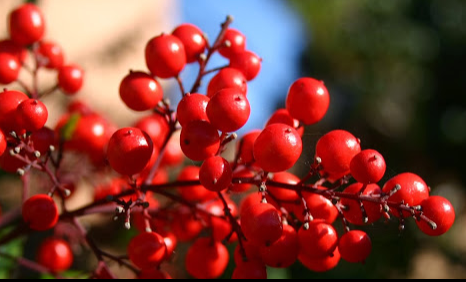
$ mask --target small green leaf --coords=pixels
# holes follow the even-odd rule
[[[65,126],[61,128],[60,132],[60,136],[61,140],[66,141],[67,141],[71,140],[76,129],[79,121],[81,117],[79,114],[75,114],[71,115],[68,121],[65,125]]]

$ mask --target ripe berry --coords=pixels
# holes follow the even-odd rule
[[[139,120],[134,126],[147,133],[151,138],[154,144],[154,146],[160,149],[162,146],[169,133],[170,129],[167,119],[163,116],[159,114],[153,114]]]
[[[44,127],[47,121],[48,117],[48,111],[46,107],[40,100],[33,99],[29,99],[22,102],[21,103],[16,110],[17,119],[16,119],[19,127],[29,132],[34,132]]]
[[[161,165],[164,166],[177,166],[183,163],[185,159],[185,156],[181,148],[180,143],[180,132],[178,132],[173,135],[170,139],[165,149],[165,153],[162,158]]]
[[[338,244],[338,236],[336,231],[333,226],[327,223],[322,220],[315,220],[310,222],[309,223],[309,229],[307,230],[303,227],[299,230],[298,235],[299,242],[300,246],[300,252],[307,257],[317,259],[326,257],[331,255],[334,251]]]
[[[202,120],[209,121],[206,111],[210,98],[204,95],[196,93],[192,94],[187,93],[183,98],[178,105],[177,110],[177,114],[178,120],[181,126],[184,126],[191,121],[198,120]]]
[[[191,186],[179,187],[179,192],[184,199],[191,202],[204,202],[216,197],[217,196],[214,192],[207,190],[204,186],[200,185],[195,185]],[[195,166],[185,166],[177,178],[178,181],[198,181],[200,177],[199,178],[200,172],[200,168]]]
[[[235,29],[231,28],[230,28],[228,29],[227,29],[224,35],[219,52],[222,56],[228,59],[230,59],[236,55],[238,53],[245,50],[246,46],[246,37],[239,31]]]
[[[128,254],[129,258],[138,268],[143,269],[155,268],[159,266],[163,261],[166,257],[167,249],[163,237],[156,233],[150,233],[144,232],[137,236],[132,239],[128,246]]]
[[[372,245],[370,237],[364,231],[355,230],[347,233],[342,236],[340,240],[338,248],[340,252],[342,258],[347,261],[353,263],[363,263],[367,258],[370,254],[372,250]]]
[[[249,208],[241,211],[241,227],[244,234],[248,240],[257,245],[264,246],[269,246],[278,240],[282,235],[283,231],[283,227],[278,210],[273,205],[259,203],[249,207]]]
[[[297,233],[293,227],[289,225],[283,225],[283,233],[279,240],[278,240],[269,246],[261,247],[260,251],[263,262],[267,265],[271,267],[278,268],[286,268],[294,264],[298,258],[299,250],[299,246],[298,237]]]
[[[246,78],[240,70],[233,68],[224,68],[217,73],[211,80],[208,86],[207,92],[207,96],[211,98],[218,92],[224,89],[233,88],[238,90],[246,96],[248,87]]]
[[[297,192],[293,190],[286,189],[271,185],[268,185],[267,190],[278,200],[287,202],[292,201],[296,201],[300,199]],[[299,178],[293,174],[285,171],[286,172],[281,172],[273,174],[272,181],[279,183],[294,185],[300,182]]]
[[[197,61],[200,55],[205,51],[207,44],[202,32],[198,27],[192,24],[181,24],[171,33],[179,39],[180,39],[183,44],[185,50],[187,63],[191,63]]]
[[[8,53],[0,53],[0,84],[8,85],[9,84],[16,81],[18,79],[21,68],[21,65],[16,56],[13,55]]]
[[[185,207],[179,207],[172,216],[176,219],[172,221],[170,226],[172,231],[176,237],[180,242],[190,242],[197,238],[204,229],[204,225],[202,221],[198,218],[197,214],[193,214],[193,213],[189,208]]]
[[[42,242],[40,246],[38,251],[37,258],[38,263],[45,267],[49,270],[55,273],[63,272],[67,270],[72,266],[74,258],[73,253],[69,244],[69,243],[61,239],[54,238],[50,238]]]
[[[71,95],[75,94],[80,91],[83,85],[84,76],[84,72],[79,66],[75,65],[65,65],[60,68],[58,74],[58,84],[62,91],[66,94]]]
[[[32,44],[41,40],[44,35],[45,31],[45,23],[44,18],[42,13],[38,7],[32,4],[24,4],[19,7],[10,13],[9,18],[9,31],[11,39],[18,44],[23,45],[28,45]]]
[[[262,263],[263,265],[262,259],[260,253],[260,246],[256,245],[250,241],[243,241],[244,252],[246,256],[246,257],[242,256],[244,255],[240,245],[238,244],[234,252],[234,260],[237,265],[241,264],[242,262],[251,261],[258,261]]]
[[[16,110],[19,104],[25,100],[29,99],[27,95],[21,92],[12,90],[13,91],[6,91],[0,92],[0,127],[4,132],[8,134],[12,131],[16,130]]]
[[[57,147],[58,143],[58,137],[55,131],[54,131],[47,127],[43,127],[43,128],[39,130],[32,133],[31,138],[31,142],[32,140],[34,150],[38,151],[42,154],[40,155],[44,155],[50,150],[50,146],[52,146]]]
[[[300,127],[300,122],[296,119],[292,118],[287,109],[279,109],[274,113],[268,121],[266,125],[266,126],[277,123],[281,123],[286,124],[296,129],[300,135],[301,136],[303,136],[304,132],[304,127]]]
[[[329,271],[335,268],[338,264],[341,258],[340,252],[339,252],[338,248],[336,248],[332,255],[329,255],[325,257],[321,258],[313,258],[308,256],[304,254],[300,254],[298,259],[305,267],[314,272],[316,272],[320,273]]]
[[[235,193],[241,193],[246,192],[252,188],[252,184],[246,183],[242,184],[232,184],[230,187],[229,191]],[[250,178],[254,177],[254,173],[252,172],[247,168],[241,168],[243,169],[238,169],[233,173],[233,177],[236,178]],[[260,202],[260,201],[261,200],[257,201]]]
[[[217,129],[207,121],[196,120],[190,122],[183,127],[181,133],[180,145],[183,152],[186,156],[192,160],[197,161],[202,161],[212,156],[216,155],[220,147],[220,138]]]
[[[215,156],[209,158],[205,160],[200,169],[199,174],[199,178],[202,185],[210,191],[219,192],[228,188],[231,183],[232,179],[232,170],[230,165],[228,161],[223,158],[219,156]]]
[[[346,208],[342,209],[343,214],[347,220],[349,222],[356,225],[372,224],[380,219],[382,215],[381,209],[381,205],[379,204],[368,202],[363,202],[363,207],[366,212],[367,218],[364,220],[362,212],[359,201],[357,201],[345,198],[341,198],[341,204]],[[377,184],[368,184],[362,195],[367,196],[380,196],[382,192],[380,188]],[[344,193],[352,194],[356,195],[359,194],[364,185],[361,183],[356,183],[347,187],[344,191]]]
[[[56,43],[52,42],[46,42],[42,41],[39,45],[37,52],[38,60],[40,65],[45,67],[49,69],[57,69],[61,68],[64,64],[64,53],[60,45]]]
[[[250,116],[251,110],[249,102],[245,96],[235,89],[225,89],[220,91],[212,97],[206,109],[207,115],[212,125],[222,132],[233,132],[242,128],[247,122]]]
[[[163,34],[153,38],[147,43],[145,51],[146,64],[153,75],[165,79],[177,76],[184,68],[187,61],[185,49],[182,41],[175,36],[171,35]]]
[[[403,173],[398,175],[387,181],[383,188],[383,192],[388,194],[398,185],[400,185],[401,189],[389,198],[389,201],[397,203],[403,203],[410,206],[415,206],[420,205],[423,201],[429,197],[429,188],[422,178],[415,174],[411,173]],[[399,212],[395,209],[391,209],[391,211],[396,217],[400,216]],[[411,213],[407,212],[403,212],[403,217],[409,217]]]
[[[248,261],[246,262],[242,262],[237,265],[233,273],[232,279],[237,280],[247,280],[251,279],[254,280],[260,280],[267,279],[267,271],[266,267],[263,262],[257,261]]]
[[[318,142],[316,148],[316,159],[320,158],[324,176],[325,174],[332,179],[338,179],[350,173],[350,162],[361,150],[360,141],[349,132],[342,130],[334,130],[321,137]]]
[[[436,226],[435,230],[425,221],[421,219],[416,221],[417,225],[422,232],[430,236],[439,236],[444,234],[450,229],[454,222],[455,218],[455,212],[453,207],[451,203],[446,199],[442,197],[438,196],[431,196],[423,201],[421,204],[422,210],[423,215],[434,222]]]
[[[254,144],[257,138],[261,133],[261,130],[254,130],[243,136],[243,137],[237,144],[237,151],[240,158],[239,159],[241,163],[246,164],[251,164],[255,161],[253,152]]]
[[[317,124],[325,115],[329,107],[330,99],[328,91],[323,82],[310,78],[300,78],[292,84],[288,92],[286,103],[286,107],[292,117],[299,120],[307,125]]]
[[[57,206],[51,197],[47,195],[36,195],[29,199],[23,204],[22,213],[23,218],[30,228],[37,231],[45,231],[50,229],[54,227],[58,220],[58,210]]]
[[[11,40],[11,39],[0,40],[0,53],[8,53],[15,56],[20,63],[23,64],[26,60],[29,54],[27,49]]]
[[[296,130],[284,124],[273,124],[266,127],[258,137],[254,145],[254,155],[257,165],[267,172],[278,172],[290,169],[297,161],[301,155],[302,151],[302,142],[301,138]]]
[[[185,263],[187,272],[196,279],[218,279],[225,271],[229,261],[229,254],[227,248],[219,242],[216,242],[209,238],[199,238],[189,249],[187,253]]]
[[[108,161],[114,170],[123,175],[133,175],[142,171],[150,160],[153,152],[153,144],[149,136],[144,132],[136,128],[124,128],[117,131],[112,137],[109,142],[107,152]]]
[[[369,149],[362,151],[354,157],[350,164],[350,168],[352,176],[359,182],[368,184],[371,183],[376,183],[380,181],[383,177],[385,173],[386,169],[386,164],[384,159],[382,155],[378,152],[374,150]]]
[[[260,58],[254,53],[250,51],[244,51],[234,55],[230,60],[230,63],[229,67],[237,69],[241,71],[245,77],[247,81],[250,81],[257,77],[261,69],[262,59]]]
[[[146,111],[155,108],[159,102],[163,99],[163,90],[160,84],[154,79],[149,75],[143,72],[131,72],[121,82],[119,90],[120,96],[124,103],[131,109],[135,111]]]
[[[306,201],[310,214],[316,219],[321,219],[329,224],[333,224],[339,215],[338,210],[333,204],[330,200],[323,196],[318,194],[312,193],[303,192],[303,196]],[[302,221],[304,221],[304,208],[302,204],[294,207],[296,217]],[[317,187],[322,190],[324,190],[327,188],[321,187]]]
[[[224,203],[218,199],[207,203],[204,209],[205,211],[214,216],[208,216],[206,219],[212,231],[212,238],[217,241],[221,242],[225,240],[231,233],[233,231],[232,226],[228,218],[224,217],[225,213]],[[223,195],[226,201],[231,214],[235,218],[238,214],[238,209],[235,203],[226,195]],[[235,236],[231,237],[229,242],[235,241],[238,238],[232,238]]]
[[[1,129],[0,130],[0,156],[2,156],[6,150],[7,146],[7,142],[6,137]]]

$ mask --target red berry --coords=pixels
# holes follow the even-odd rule
[[[56,43],[52,42],[46,42],[42,41],[39,45],[37,52],[39,64],[49,69],[57,69],[61,68],[64,64],[64,53],[60,45]]]
[[[58,74],[58,84],[63,92],[69,95],[73,95],[80,91],[83,85],[84,76],[84,72],[79,66],[75,65],[65,65],[60,68]]]
[[[238,53],[245,50],[246,46],[246,37],[239,31],[235,29],[231,28],[229,28],[225,32],[221,46],[219,49],[219,53],[224,57],[228,59],[230,59],[236,55]]]
[[[322,81],[319,81],[312,78],[300,78],[292,84],[289,90],[286,102],[286,106],[291,116],[307,125],[317,124],[325,115],[329,107],[330,101],[330,97],[327,89],[324,85]]]
[[[237,280],[260,280],[267,279],[267,271],[266,267],[263,262],[257,261],[250,261],[246,262],[242,262],[237,265],[233,273],[232,279]]]
[[[261,203],[262,199],[262,194],[260,193],[252,193],[243,198],[240,204],[240,214],[242,214],[248,210],[251,207],[260,203]]]
[[[21,64],[23,64],[26,60],[28,56],[28,50],[22,46],[16,43],[10,39],[0,40],[0,53],[8,53],[14,55]]]
[[[178,208],[174,214],[174,218],[177,219],[171,222],[171,230],[175,235],[177,239],[181,242],[190,242],[199,236],[199,235],[204,229],[203,223],[190,209],[185,207],[180,207],[182,208]]]
[[[69,243],[61,239],[54,238],[50,238],[42,242],[40,246],[38,251],[37,258],[38,263],[45,267],[49,270],[55,273],[63,272],[67,270],[72,266],[74,258],[73,253],[69,244]]]
[[[438,196],[431,196],[423,201],[421,204],[422,210],[423,215],[435,223],[435,229],[429,224],[424,220],[417,220],[416,222],[421,231],[426,234],[430,236],[439,236],[445,234],[452,226],[455,220],[455,212],[453,207],[451,203],[446,199],[442,197]]]
[[[247,81],[250,81],[257,77],[261,69],[262,59],[260,58],[254,53],[250,51],[244,51],[234,55],[230,60],[230,63],[229,67],[237,69],[241,71],[245,77]]]
[[[142,118],[133,126],[147,133],[151,138],[156,148],[160,149],[162,146],[170,131],[170,128],[167,119],[163,116],[159,114],[152,114],[152,115]]]
[[[270,193],[278,200],[288,202],[292,201],[296,201],[300,199],[297,192],[293,190],[285,189],[278,186],[268,185],[267,188]],[[281,172],[273,174],[272,181],[279,183],[294,185],[300,182],[300,178],[291,173],[287,172]]]
[[[279,240],[283,232],[283,227],[280,215],[277,209],[270,204],[266,204],[258,203],[260,204],[253,205],[241,212],[241,222],[242,230],[247,239],[256,245],[265,246],[269,246],[278,240]]]
[[[313,258],[308,256],[304,254],[300,254],[299,257],[300,262],[307,268],[312,271],[314,272],[318,272],[320,273],[329,271],[335,268],[338,264],[341,258],[340,252],[339,252],[338,248],[336,248],[332,255],[329,255],[325,257],[321,258]]]
[[[54,227],[58,220],[59,215],[57,206],[51,197],[44,195],[36,195],[29,199],[23,204],[22,213],[23,218],[30,228],[37,231],[45,231],[50,229]]]
[[[0,156],[2,156],[6,150],[7,146],[7,142],[6,137],[1,129],[0,130]]]
[[[32,44],[41,40],[44,35],[45,31],[45,23],[44,18],[42,13],[38,7],[32,4],[24,4],[19,7],[10,13],[9,18],[9,31],[11,39],[18,44],[23,45],[28,45]]]
[[[303,227],[299,230],[298,235],[299,242],[300,246],[300,252],[307,257],[317,259],[326,257],[331,255],[335,250],[338,244],[338,236],[336,231],[333,226],[329,224],[322,220],[315,220],[310,222],[309,223],[309,229],[307,230]]]
[[[40,100],[33,99],[29,99],[22,102],[21,103],[16,110],[17,120],[18,126],[23,129],[29,132],[34,132],[44,127],[47,121],[48,117],[48,111],[46,107]]]
[[[6,91],[0,92],[0,127],[4,132],[8,134],[12,131],[17,130],[16,121],[16,110],[20,103],[28,99],[29,99],[27,95],[21,92],[12,90],[13,91]]]
[[[225,271],[229,261],[229,254],[227,249],[224,245],[209,238],[200,238],[189,248],[185,262],[188,273],[196,279],[218,279]]]
[[[300,123],[299,120],[292,118],[287,109],[279,109],[274,113],[268,121],[266,125],[266,126],[277,123],[281,123],[286,124],[296,129],[300,135],[301,136],[303,136],[304,132],[304,127],[300,127]]]
[[[180,136],[179,132],[173,135],[170,139],[165,149],[165,153],[162,158],[161,165],[164,166],[175,166],[179,165],[183,163],[185,159],[185,156],[181,148],[180,143]]]
[[[135,265],[141,269],[146,269],[159,267],[166,257],[167,249],[163,237],[156,233],[150,233],[144,232],[137,236],[132,239],[128,246],[128,254],[129,258]]]
[[[260,130],[254,130],[243,136],[243,137],[237,144],[237,149],[239,157],[240,163],[247,164],[251,164],[255,162],[253,150],[255,141],[256,141],[258,136],[260,135],[262,131]]]
[[[352,176],[359,182],[368,184],[371,183],[376,183],[380,181],[383,177],[385,173],[386,169],[386,164],[384,159],[382,155],[378,152],[374,150],[369,149],[362,151],[354,157],[350,164],[350,168]]]
[[[150,269],[145,269],[141,271],[142,272],[138,275],[137,279],[142,280],[152,279],[157,280],[170,280],[172,279],[170,275],[167,273],[163,271],[153,268],[148,268]]]
[[[163,99],[163,90],[160,84],[154,79],[149,75],[143,72],[131,72],[121,82],[119,90],[120,96],[124,103],[131,109],[135,111],[146,111],[155,108],[159,102]]]
[[[299,250],[299,246],[298,237],[297,233],[293,227],[289,225],[283,225],[283,233],[279,240],[269,246],[261,247],[260,251],[263,262],[267,265],[271,267],[278,268],[286,268],[294,264],[298,258]]]
[[[32,140],[34,150],[38,151],[43,155],[44,155],[50,150],[50,146],[58,147],[58,137],[55,131],[54,131],[47,127],[43,127],[43,128],[39,130],[32,133],[31,138],[31,142]]]
[[[421,204],[425,199],[429,198],[429,188],[422,178],[415,174],[411,173],[403,173],[398,175],[387,181],[382,190],[385,193],[389,193],[398,185],[400,185],[401,189],[388,199],[390,202],[403,203],[410,206],[416,206]],[[391,211],[395,216],[399,217],[400,215],[398,211],[392,208]],[[407,217],[411,216],[409,212],[403,212],[403,216]]]
[[[349,132],[342,130],[334,130],[321,137],[318,142],[316,148],[316,159],[320,157],[324,175],[332,179],[338,179],[350,173],[350,162],[361,150],[360,141]]]
[[[207,190],[204,186],[200,185],[191,186],[179,187],[179,191],[182,197],[186,200],[192,202],[204,202],[216,197],[217,196],[214,192]],[[186,166],[179,175],[177,179],[179,181],[199,181],[200,168],[195,166]]]
[[[236,89],[223,89],[213,96],[208,104],[206,111],[212,125],[222,132],[233,132],[242,128],[247,122],[250,116],[251,110],[248,99]]]
[[[194,161],[202,161],[208,158],[216,155],[220,147],[220,138],[217,129],[207,121],[196,120],[190,122],[183,127],[181,133],[180,145],[183,152],[187,157]]]
[[[139,173],[144,169],[151,158],[153,151],[153,144],[149,136],[144,132],[136,128],[125,128],[117,131],[112,137],[109,142],[107,152],[108,161],[114,170],[123,175],[133,175]]]
[[[302,151],[302,142],[301,138],[296,130],[284,124],[273,124],[266,127],[258,137],[254,145],[254,155],[257,165],[267,172],[278,172],[287,170],[294,166],[301,155]]]
[[[229,191],[233,192],[234,193],[241,193],[245,192],[249,190],[253,187],[253,185],[248,183],[244,183],[246,184],[232,184]],[[238,169],[233,173],[233,177],[236,178],[250,178],[254,177],[254,173],[250,171],[250,170],[246,168],[241,168],[243,169]]]
[[[9,84],[16,81],[18,79],[21,68],[21,65],[17,58],[17,57],[12,54],[6,53],[0,53],[0,84],[8,85]]]
[[[358,225],[371,224],[379,220],[382,216],[381,205],[379,204],[368,202],[363,202],[364,209],[366,212],[367,218],[363,219],[362,211],[359,202],[351,199],[343,198],[341,199],[341,203],[345,208],[341,210],[347,221],[353,224]],[[380,188],[377,184],[368,184],[362,195],[365,196],[380,197],[382,192]],[[343,192],[346,193],[355,195],[359,194],[364,185],[361,183],[356,183],[347,187]]]
[[[212,230],[212,238],[217,241],[221,242],[225,240],[227,236],[231,234],[232,230],[232,225],[228,218],[224,217],[225,215],[225,210],[224,205],[222,201],[218,199],[219,200],[212,201],[206,204],[206,207],[203,209],[213,216],[208,216],[206,220]],[[238,209],[235,203],[228,197],[225,194],[224,196],[231,214],[235,218],[238,214]],[[230,242],[235,238],[231,237]]]
[[[196,93],[192,94],[187,93],[183,98],[178,105],[177,110],[177,115],[179,123],[184,126],[191,121],[200,120],[209,121],[206,111],[210,98],[204,95]]]
[[[329,199],[321,195],[313,193],[303,192],[303,196],[306,201],[307,206],[311,215],[312,215],[314,219],[321,219],[329,224],[333,224],[339,215],[338,210]],[[304,208],[301,203],[295,210],[295,215],[302,221],[304,221]],[[327,188],[322,187],[318,187],[318,189],[324,190]]]
[[[175,36],[171,35],[163,34],[153,38],[147,43],[145,51],[146,64],[153,75],[165,79],[177,76],[184,68],[187,61],[185,49],[182,41]]]
[[[245,251],[246,258],[242,255],[244,255],[242,251],[240,243],[236,246],[234,253],[234,260],[237,265],[241,264],[242,262],[249,261],[258,261],[262,263],[263,265],[262,259],[260,253],[260,246],[254,244],[250,241],[243,241],[244,253]]]
[[[231,183],[232,179],[232,170],[230,165],[228,161],[223,158],[219,156],[215,156],[209,158],[205,160],[200,169],[199,174],[199,178],[202,185],[206,188],[211,191],[218,192],[222,191],[228,188]]]
[[[192,24],[181,24],[171,33],[179,39],[180,39],[184,46],[186,57],[187,63],[191,63],[197,61],[200,55],[205,51],[207,44],[202,32],[198,27]]]
[[[217,73],[211,80],[208,86],[207,92],[207,96],[211,98],[218,92],[224,89],[233,88],[238,90],[246,96],[248,87],[246,78],[240,70],[232,68],[224,68]]]
[[[347,261],[353,263],[363,263],[367,258],[370,254],[372,250],[372,245],[370,237],[364,231],[355,230],[344,234],[341,238],[339,244],[338,248],[340,252],[342,258]]]

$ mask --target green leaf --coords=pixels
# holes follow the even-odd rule
[[[67,141],[71,140],[75,131],[79,121],[81,117],[79,114],[75,114],[71,115],[68,121],[65,125],[65,126],[61,128],[60,132],[60,136],[61,140],[66,141]]]

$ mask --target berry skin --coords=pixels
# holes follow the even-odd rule
[[[0,53],[8,53],[14,55],[21,64],[23,64],[26,60],[27,59],[29,54],[27,49],[11,40],[11,39],[0,40]]]
[[[44,35],[45,31],[45,23],[44,18],[42,13],[38,7],[32,4],[24,4],[19,7],[12,12],[9,16],[9,33],[12,40],[16,43],[22,45],[28,45],[32,44],[41,40]]]
[[[204,95],[196,93],[191,94],[187,93],[183,98],[178,105],[177,110],[177,114],[178,120],[181,126],[184,126],[191,121],[198,120],[202,120],[209,121],[206,111],[210,98]]]
[[[149,75],[143,72],[131,72],[121,82],[119,90],[120,96],[124,103],[131,109],[135,111],[146,111],[155,108],[159,102],[163,99],[163,90],[160,84],[154,79]]]
[[[254,157],[258,166],[268,172],[278,172],[290,169],[297,161],[301,155],[302,151],[302,142],[301,138],[296,130],[284,124],[273,124],[266,127],[258,137],[254,144]]]
[[[60,88],[65,94],[69,95],[73,95],[80,91],[83,85],[84,76],[84,72],[79,66],[75,65],[65,65],[59,69],[58,76],[58,84]]]
[[[254,144],[257,139],[257,137],[261,134],[261,130],[254,130],[243,136],[243,137],[237,144],[237,150],[239,153],[240,158],[240,162],[244,164],[251,164],[255,161],[253,152]]]
[[[446,199],[442,197],[438,196],[431,196],[423,201],[421,204],[422,209],[425,216],[436,224],[436,229],[434,230],[428,223],[421,219],[416,221],[417,225],[422,232],[430,236],[439,236],[444,234],[450,229],[453,224],[455,220],[455,212],[453,207],[451,203]]]
[[[40,244],[39,250],[37,255],[37,259],[38,263],[55,273],[63,272],[67,270],[72,266],[74,258],[73,253],[69,244],[69,243],[61,239],[49,238]]]
[[[114,170],[121,174],[130,176],[139,173],[144,169],[151,158],[153,151],[153,144],[149,136],[144,132],[136,128],[124,128],[119,130],[113,135],[108,144],[107,153],[108,161]]]
[[[302,227],[298,232],[298,237],[300,248],[301,254],[314,259],[320,259],[331,255],[334,251],[338,244],[338,236],[336,231],[333,226],[327,223],[322,220],[315,220],[310,222],[309,223],[309,228],[310,229],[306,230]]]
[[[314,272],[316,272],[320,273],[329,271],[335,268],[338,264],[341,258],[341,256],[338,248],[336,248],[332,256],[328,256],[321,258],[312,258],[304,254],[300,254],[298,259],[305,267]]]
[[[185,263],[187,272],[196,279],[217,279],[222,275],[228,266],[229,258],[229,254],[227,248],[219,242],[212,241],[212,238],[199,238],[189,249],[187,253]]]
[[[205,229],[203,224],[196,215],[194,215],[190,209],[185,207],[181,208],[177,209],[174,215],[175,220],[171,223],[171,230],[180,242],[191,242],[198,237],[200,233]]]
[[[52,42],[46,42],[42,41],[39,45],[39,48],[37,49],[38,59],[41,65],[49,69],[57,69],[61,68],[64,64],[65,59],[64,58],[64,54],[63,50],[59,44]]]
[[[187,63],[192,63],[198,60],[200,55],[205,51],[207,44],[202,32],[198,27],[192,24],[182,24],[175,29],[171,34],[175,36],[183,43],[185,50]]]
[[[6,137],[1,129],[0,130],[0,156],[2,156],[6,150],[7,146],[7,144]]]
[[[260,280],[267,279],[267,271],[266,267],[263,262],[257,261],[249,261],[247,262],[240,262],[236,267],[233,273],[232,279],[237,280],[250,280],[248,279],[256,280]]]
[[[239,31],[235,29],[231,28],[230,28],[226,30],[221,46],[223,46],[219,48],[219,53],[224,57],[228,59],[230,59],[236,55],[236,54],[245,50],[246,46],[246,37]],[[228,40],[229,44],[226,43]]]
[[[353,263],[363,263],[367,258],[370,254],[372,250],[372,245],[370,237],[364,231],[355,230],[347,233],[342,236],[339,242],[339,250],[342,258],[347,261]]]
[[[263,262],[267,265],[271,267],[278,268],[286,268],[294,264],[298,258],[299,250],[299,246],[298,237],[297,233],[293,227],[289,225],[283,225],[283,233],[279,240],[267,247],[261,247],[260,251]]]
[[[153,114],[139,120],[134,126],[134,127],[139,129],[147,133],[151,138],[153,142],[155,147],[160,149],[162,146],[170,131],[170,128],[168,122],[164,116],[157,114]]]
[[[132,239],[128,246],[128,252],[129,258],[138,268],[143,269],[156,268],[163,262],[166,257],[167,252],[167,248],[164,241],[164,238],[160,235],[156,233],[150,233],[144,232],[137,236]]]
[[[330,104],[330,97],[327,89],[322,82],[312,78],[300,78],[292,84],[288,92],[286,103],[286,107],[293,118],[297,119],[307,125],[312,125],[318,123],[326,114]]]
[[[300,199],[297,192],[293,190],[284,189],[272,185],[268,185],[267,190],[278,200],[287,202],[292,201],[296,201]],[[293,174],[285,171],[286,172],[281,172],[273,174],[272,181],[280,183],[294,185],[300,182],[299,178]]]
[[[17,122],[20,127],[28,132],[34,132],[39,130],[44,127],[47,121],[48,117],[48,111],[45,105],[41,101],[34,99],[29,99],[22,102],[18,107],[16,111],[17,118]]]
[[[249,102],[245,96],[235,89],[225,89],[220,91],[212,97],[206,109],[207,115],[212,125],[222,132],[233,132],[242,128],[247,122],[250,116],[251,110]]]
[[[186,156],[192,160],[197,161],[202,161],[208,158],[216,155],[220,147],[220,138],[217,129],[207,121],[201,121],[198,120],[190,122],[183,128],[182,127],[180,143],[182,151]]]
[[[146,46],[145,52],[146,64],[153,75],[165,79],[177,76],[185,67],[187,60],[184,46],[181,40],[172,35],[162,34],[162,35],[155,37],[148,42]]]
[[[231,183],[233,177],[231,167],[228,161],[223,158],[219,156],[215,156],[209,158],[205,160],[200,169],[199,174],[199,178],[202,185],[206,188],[211,191],[218,192],[222,191],[228,188]]]
[[[286,124],[296,129],[300,135],[302,137],[304,133],[304,127],[300,127],[300,122],[296,119],[292,118],[287,109],[279,109],[274,113],[268,121],[266,125],[267,126],[272,125],[270,124],[281,123]]]
[[[234,55],[230,60],[230,64],[229,67],[237,69],[241,71],[245,77],[247,81],[250,81],[257,77],[261,69],[262,59],[260,58],[254,53],[250,51],[244,51]]]
[[[359,182],[368,184],[371,183],[376,183],[380,181],[383,177],[385,173],[386,169],[386,164],[384,159],[382,155],[378,152],[374,150],[369,149],[362,151],[353,158],[350,164],[350,168],[352,176]]]
[[[259,203],[249,207],[248,209],[244,209],[241,213],[241,226],[246,238],[254,244],[261,246],[269,246],[278,240],[279,240],[283,232],[283,226],[279,212],[273,205]]]
[[[0,127],[4,132],[8,134],[12,131],[17,129],[16,126],[16,110],[20,103],[28,99],[29,99],[27,95],[21,92],[12,90],[13,91],[6,91],[0,92]]]
[[[40,155],[44,155],[50,150],[50,146],[58,147],[58,137],[55,131],[47,127],[43,127],[43,128],[39,130],[32,133],[31,138],[33,144],[34,150],[38,151],[42,154]]]
[[[9,84],[16,81],[18,79],[21,68],[21,65],[16,56],[13,55],[8,53],[0,53],[0,84],[8,85]]]
[[[342,130],[334,130],[320,138],[316,146],[316,159],[321,158],[321,165],[323,169],[323,173],[332,179],[336,180],[350,173],[350,162],[361,150],[360,141],[349,132]]]
[[[200,185],[196,185],[194,186],[180,187],[179,192],[184,199],[191,202],[204,202],[212,199],[216,197],[216,193],[208,190],[204,186]],[[185,166],[177,178],[178,181],[198,181],[200,178],[200,168],[195,166]]]
[[[373,203],[369,202],[362,202],[367,215],[367,222],[364,221],[361,209],[359,202],[351,199],[341,198],[341,204],[347,208],[342,209],[343,214],[347,220],[349,222],[356,225],[372,224],[380,219],[382,215],[381,208],[380,204]],[[378,195],[380,196],[382,192],[380,188],[377,184],[368,184],[362,195],[367,196],[374,196]],[[356,183],[347,187],[344,191],[344,193],[353,194],[359,194],[364,185],[361,183]]]
[[[208,86],[207,92],[207,96],[211,98],[218,92],[224,89],[233,88],[238,90],[246,96],[248,87],[246,78],[240,70],[232,68],[224,68],[217,73],[211,80]]]
[[[339,215],[338,210],[333,204],[330,200],[323,196],[314,193],[302,192],[303,196],[306,201],[310,214],[316,219],[321,219],[329,224],[333,224]],[[305,221],[304,214],[305,216],[303,204],[297,206],[295,205],[293,210],[298,219]],[[316,187],[321,190],[325,190],[328,188],[320,187]]]
[[[45,231],[50,229],[54,227],[58,221],[58,217],[59,217],[57,205],[55,203],[52,198],[46,195],[36,195],[29,199],[23,204],[22,213],[23,219],[28,225],[32,229],[38,231]]]

